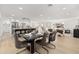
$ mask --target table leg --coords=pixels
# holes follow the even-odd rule
[[[31,43],[30,50],[32,54],[35,52],[34,49],[34,40],[32,40]]]

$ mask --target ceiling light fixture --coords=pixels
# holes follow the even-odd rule
[[[61,8],[64,10],[68,9],[64,7],[65,8]]]
[[[21,7],[19,7],[19,10],[23,10],[23,8]]]
[[[43,14],[40,14],[40,16],[43,16]]]

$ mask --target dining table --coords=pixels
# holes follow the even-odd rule
[[[35,53],[35,41],[37,41],[37,38],[40,38],[44,36],[41,34],[32,34],[28,35],[26,34],[22,37],[28,41],[26,42],[30,44],[31,45],[26,48],[30,51],[31,54],[33,54]]]

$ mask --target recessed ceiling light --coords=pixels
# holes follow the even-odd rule
[[[64,24],[64,22],[61,23]]]
[[[19,7],[19,10],[23,10],[23,8],[21,7]]]
[[[43,14],[40,14],[40,16],[43,16]]]
[[[61,8],[64,10],[68,9],[64,7],[65,8]]]

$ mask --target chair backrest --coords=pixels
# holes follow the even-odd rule
[[[22,43],[19,39],[18,34],[16,34],[14,35],[15,43],[15,47],[19,49],[22,48],[24,47],[20,45],[22,45]]]
[[[36,29],[15,29],[14,40],[15,38],[15,47],[19,49],[22,48],[24,48],[26,43],[28,43],[26,41],[20,41],[19,38],[24,34],[26,34],[31,32]],[[24,32],[23,33],[23,31],[24,31]],[[27,31],[29,32],[26,32]],[[25,45],[24,43],[25,42]]]
[[[51,41],[55,41],[56,37],[56,33],[58,32],[55,31],[49,34],[49,40]]]
[[[44,33],[43,36],[41,43],[44,44],[46,43],[46,39],[48,35],[48,33]]]

